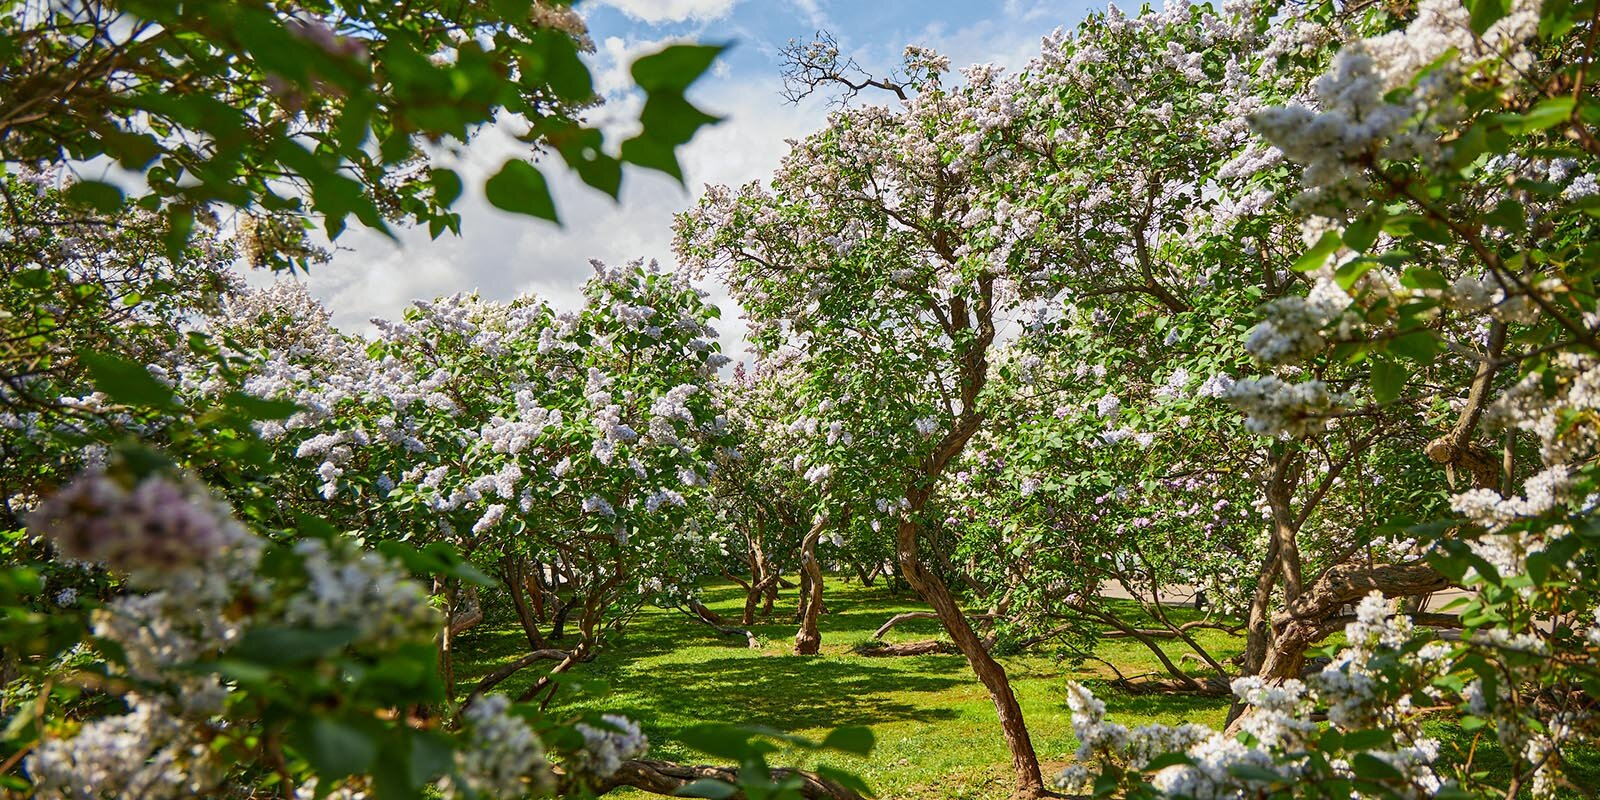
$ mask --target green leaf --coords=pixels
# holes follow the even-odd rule
[[[1509,11],[1509,0],[1469,0],[1470,14],[1470,27],[1475,34],[1482,36],[1496,22],[1503,18]]]
[[[1335,272],[1335,281],[1343,289],[1347,291],[1368,271],[1379,264],[1377,260],[1370,257],[1359,257],[1340,265]]]
[[[874,797],[875,794],[863,779],[852,772],[845,770],[824,765],[818,765],[815,770],[818,775],[833,782],[850,789],[863,797]]]
[[[1393,765],[1367,753],[1358,753],[1350,759],[1351,768],[1356,776],[1364,779],[1380,781],[1396,781],[1405,779],[1403,774]]]
[[[64,194],[66,199],[74,204],[88,207],[99,212],[109,214],[121,209],[124,199],[124,193],[120,188],[105,182],[89,180],[79,180],[69,185]]]
[[[1545,130],[1570,119],[1575,105],[1575,100],[1570,95],[1543,100],[1528,111],[1519,115],[1513,115],[1505,119],[1505,127],[1509,132],[1521,134],[1531,133]]]
[[[1276,783],[1282,780],[1282,776],[1270,770],[1251,764],[1235,764],[1228,767],[1228,772],[1234,776],[1244,780],[1268,783]]]
[[[364,774],[370,770],[378,754],[378,743],[365,731],[347,722],[327,717],[317,717],[300,726],[296,738],[301,754],[321,778],[330,782],[351,775]]]
[[[276,666],[314,661],[343,649],[353,641],[358,633],[355,628],[347,626],[318,629],[303,629],[265,626],[251,628],[229,652],[230,657],[267,665]]]
[[[492,4],[494,11],[508,23],[519,23],[527,18],[532,6],[532,0],[493,0]]]
[[[1374,244],[1378,235],[1381,230],[1384,219],[1382,207],[1353,221],[1345,230],[1343,236],[1344,243],[1352,249],[1358,252],[1365,252]]]
[[[687,728],[679,732],[677,737],[683,744],[711,756],[737,761],[742,761],[751,750],[748,733],[734,726],[723,724],[703,724]]]
[[[1410,267],[1401,275],[1401,283],[1404,287],[1412,289],[1422,289],[1445,290],[1449,288],[1450,284],[1444,276],[1435,270],[1424,267]]]
[[[490,203],[498,208],[516,213],[520,213],[559,223],[557,212],[546,179],[532,164],[520,159],[513,159],[506,162],[499,171],[485,183],[485,194]]]
[[[1169,752],[1158,756],[1150,760],[1144,767],[1142,771],[1148,773],[1154,773],[1170,766],[1181,765],[1190,765],[1194,763],[1193,759],[1184,753],[1176,752]]]
[[[88,368],[95,389],[105,394],[113,400],[126,405],[160,408],[171,408],[177,406],[172,390],[152,377],[146,368],[136,363],[117,356],[91,351],[80,352],[77,359]]]
[[[430,181],[434,190],[434,201],[441,207],[451,207],[462,193],[463,187],[462,180],[456,172],[447,168],[435,168],[430,171]]]
[[[1338,231],[1331,230],[1324,233],[1314,245],[1293,264],[1292,269],[1297,272],[1308,272],[1322,267],[1329,256],[1339,248],[1341,241],[1341,237]]]
[[[821,743],[821,747],[862,756],[868,756],[875,745],[875,736],[869,728],[860,726],[848,726],[835,729],[828,734]]]
[[[280,420],[289,418],[300,410],[301,406],[291,401],[283,400],[264,399],[240,392],[234,392],[224,396],[224,401],[254,420]]]
[[[1345,735],[1343,745],[1348,751],[1367,750],[1390,746],[1394,739],[1390,732],[1378,729],[1352,731]]]
[[[1443,351],[1443,346],[1436,333],[1430,330],[1418,330],[1393,338],[1388,345],[1389,351],[1409,360],[1423,364],[1431,363],[1438,354]]]
[[[1372,365],[1371,382],[1374,396],[1378,403],[1386,405],[1396,400],[1403,389],[1408,377],[1408,370],[1404,365],[1387,361],[1375,361]]]
[[[636,83],[647,92],[663,90],[682,92],[710,68],[718,55],[726,49],[726,45],[679,44],[669,46],[656,53],[639,58],[632,64],[630,71]]]
[[[436,732],[428,731],[415,731],[410,736],[410,749],[408,762],[411,785],[419,788],[430,783],[436,778],[448,771],[453,763],[453,752],[448,738]]]
[[[675,796],[702,798],[709,798],[713,800],[724,800],[739,794],[740,790],[736,787],[725,782],[713,779],[701,778],[679,787],[674,793]]]
[[[1499,202],[1491,212],[1484,216],[1483,221],[1489,224],[1513,232],[1519,232],[1526,228],[1527,215],[1526,210],[1522,203],[1514,199],[1508,198]]]

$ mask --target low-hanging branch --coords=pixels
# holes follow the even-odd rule
[[[737,786],[741,773],[740,768],[705,765],[689,765],[649,759],[623,761],[621,767],[609,777],[582,787],[573,786],[574,791],[584,787],[598,797],[619,789],[630,788],[661,795],[678,796],[681,789],[696,781],[713,780]],[[769,769],[770,780],[781,783],[795,777],[799,779],[798,794],[808,800],[863,800],[859,793],[830,779],[806,771],[784,768]],[[736,792],[725,796],[732,799],[747,797],[743,792]]]
[[[729,636],[741,636],[745,638],[750,649],[760,649],[759,638],[751,631],[747,629],[722,625],[719,617],[717,621],[713,621],[708,609],[698,603],[694,603],[694,611],[680,606],[676,607],[687,616],[711,628],[721,634]]]

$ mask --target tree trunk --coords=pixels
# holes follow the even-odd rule
[[[447,697],[455,697],[453,661],[454,631],[449,619],[447,610],[447,617],[441,631],[439,649],[439,662],[441,678],[447,693]],[[446,608],[453,611],[456,594],[455,581],[444,581],[442,586],[436,585],[436,591],[442,588],[446,599]]]
[[[508,556],[502,561],[502,578],[512,598],[521,625],[524,631],[531,650],[541,650],[547,647],[539,628],[533,610],[530,606],[527,592],[528,582],[522,559]]]
[[[767,587],[761,614],[765,618],[771,618],[774,612],[774,607],[782,580],[781,573],[774,572],[773,580]]]
[[[918,557],[917,526],[912,517],[925,503],[913,501],[913,509],[898,522],[896,540],[901,573],[909,584],[934,610],[956,647],[968,661],[975,674],[991,695],[1011,757],[1016,782],[1015,793],[1017,797],[1038,798],[1046,795],[1037,757],[1019,705],[1003,667],[990,655],[943,581],[923,566]]]
[[[828,519],[826,512],[818,514],[802,545],[801,559],[802,583],[799,629],[796,635],[794,652],[798,655],[814,655],[819,652],[821,639],[818,623],[820,617],[823,586],[823,576],[815,553],[821,533],[827,525]]]

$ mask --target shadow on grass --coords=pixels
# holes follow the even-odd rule
[[[741,722],[788,730],[879,724],[901,720],[931,721],[955,718],[955,711],[909,703],[906,694],[938,693],[961,683],[959,672],[949,677],[915,674],[863,663],[819,658],[760,657],[712,658],[693,662],[657,664],[648,668],[649,693],[628,692],[628,674],[618,674],[615,687],[627,695],[613,698],[624,712],[648,719],[726,720],[729,710],[738,709]]]

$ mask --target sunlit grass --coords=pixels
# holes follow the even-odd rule
[[[677,731],[705,721],[762,725],[819,739],[839,725],[869,725],[877,736],[877,748],[866,760],[829,754],[827,763],[857,771],[883,797],[989,798],[1010,795],[1009,761],[991,702],[959,654],[876,659],[853,652],[893,613],[927,609],[909,592],[894,598],[881,583],[872,588],[830,579],[821,626],[824,647],[818,657],[791,656],[793,593],[788,591],[772,623],[753,626],[764,647],[750,650],[742,638],[722,636],[676,611],[648,608],[594,663],[579,665],[574,675],[607,681],[613,692],[604,698],[558,696],[554,709],[594,708],[621,713],[643,720],[655,756],[675,760],[706,760],[676,742]],[[1024,710],[1037,751],[1052,775],[1076,746],[1065,698],[1067,680],[1105,681],[1111,670],[1092,661],[1076,666],[1049,656],[1027,655],[1002,658]],[[1220,725],[1229,703],[1225,698],[1178,695],[1133,695],[1097,687],[1114,715],[1131,723],[1193,721]],[[458,667],[458,677],[467,687],[485,672],[524,651],[527,643],[515,621],[501,616],[462,637],[460,650],[473,658]],[[1160,671],[1159,662],[1137,642],[1108,639],[1097,653],[1130,676]],[[736,619],[744,601],[741,589],[731,585],[712,585],[704,591],[707,606]],[[938,622],[917,619],[890,632],[889,641],[908,641],[938,636]],[[1223,634],[1207,631],[1203,637],[1221,659],[1237,652],[1239,644]],[[503,684],[500,690],[517,693],[540,674],[535,667]],[[1175,660],[1183,645],[1167,644]]]
[[[610,694],[596,697],[565,688],[551,707],[556,713],[584,709],[621,713],[640,720],[651,740],[653,758],[699,762],[713,760],[680,744],[677,732],[705,721],[758,725],[819,739],[835,727],[865,725],[874,731],[878,745],[867,759],[828,753],[825,763],[856,772],[884,798],[1006,798],[1011,790],[1009,761],[992,704],[961,656],[940,654],[897,658],[865,657],[854,652],[893,613],[927,609],[909,591],[893,597],[881,583],[873,588],[830,578],[822,621],[823,653],[814,657],[792,656],[794,592],[785,592],[774,620],[753,626],[763,646],[750,650],[742,637],[724,637],[675,610],[647,609],[593,662],[575,667],[573,677],[609,683]],[[1092,660],[1077,665],[1045,654],[1002,657],[1048,778],[1066,763],[1076,746],[1065,701],[1068,680],[1085,681],[1107,705],[1110,718],[1127,725],[1194,722],[1221,727],[1230,699],[1179,693],[1134,693],[1110,686],[1111,669]],[[499,613],[462,637],[457,674],[464,691],[486,672],[526,651],[526,639],[510,614]],[[1508,775],[1508,762],[1489,732],[1479,739],[1440,719],[1428,731],[1445,742],[1445,758],[1472,750],[1475,766],[1498,775]],[[1159,661],[1142,645],[1129,639],[1104,639],[1095,653],[1129,677],[1165,677]],[[735,620],[743,606],[743,592],[731,583],[706,586],[703,597],[713,610]],[[1238,654],[1243,640],[1218,631],[1202,630],[1196,636],[1220,661]],[[914,620],[890,632],[890,642],[935,638],[942,633],[936,620]],[[1600,760],[1589,750],[1569,770],[1580,785],[1600,785]],[[517,694],[541,674],[536,666],[502,684],[497,690]],[[785,750],[775,761],[788,766],[815,767],[810,754]],[[1175,662],[1188,649],[1169,639],[1161,644]],[[1205,675],[1205,668],[1192,661],[1181,664],[1191,675]],[[1193,619],[1193,611],[1172,609],[1175,619]]]

